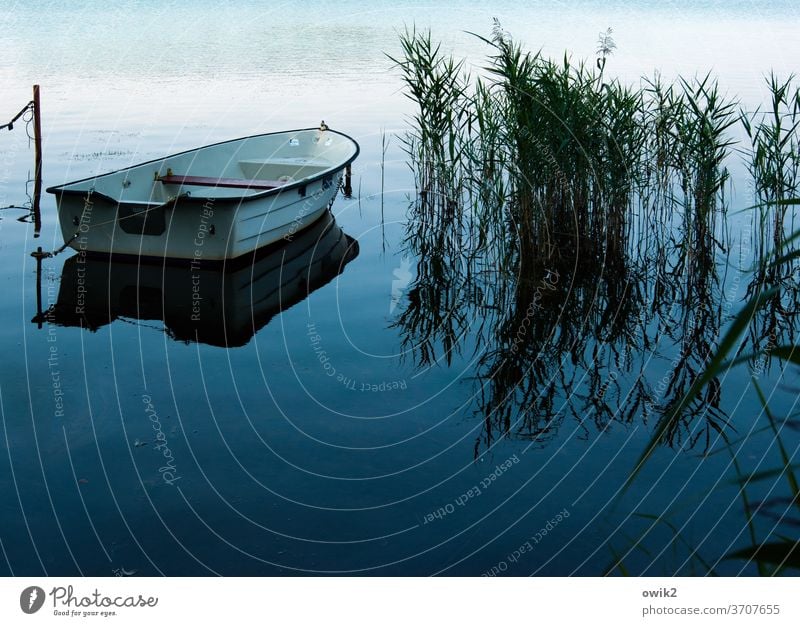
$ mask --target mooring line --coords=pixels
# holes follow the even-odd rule
[[[13,126],[16,121],[23,116],[26,112],[30,110],[32,111],[34,107],[34,102],[35,101],[31,100],[22,108],[18,114],[7,123],[0,126],[0,130],[1,130],[7,127],[9,131],[13,130]],[[31,120],[26,120],[27,123]]]

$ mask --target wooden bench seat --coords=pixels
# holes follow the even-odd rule
[[[288,184],[288,182],[272,180],[223,178],[179,175],[170,174],[170,175],[157,177],[158,181],[164,184],[171,184],[187,186],[197,186],[220,187],[248,189],[263,190],[274,189]]]

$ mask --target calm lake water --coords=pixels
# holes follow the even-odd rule
[[[665,77],[714,71],[725,89],[750,109],[764,101],[764,73],[790,74],[800,56],[800,10],[790,2],[557,3],[401,2],[365,5],[347,0],[303,4],[137,2],[120,9],[109,3],[14,3],[1,9],[0,123],[23,107],[35,82],[42,85],[45,187],[217,141],[325,122],[359,141],[362,151],[353,168],[353,197],[339,196],[332,208],[336,225],[311,235],[325,246],[292,249],[313,292],[279,280],[250,289],[247,275],[209,277],[245,291],[220,293],[222,308],[206,329],[186,328],[186,281],[170,270],[99,264],[92,269],[92,320],[37,318],[36,245],[50,251],[62,245],[53,196],[44,197],[40,238],[18,210],[0,212],[0,334],[3,358],[0,364],[0,572],[4,575],[263,575],[333,573],[385,575],[599,575],[620,555],[630,572],[653,575],[706,573],[681,542],[685,539],[720,574],[755,574],[756,566],[720,557],[750,542],[731,460],[713,424],[727,423],[743,471],[771,470],[779,460],[746,367],[725,372],[714,408],[687,422],[670,447],[662,446],[621,500],[615,498],[651,435],[656,414],[631,401],[643,388],[656,406],[665,397],[681,344],[670,329],[686,318],[678,301],[666,318],[634,313],[626,340],[598,338],[596,317],[619,315],[621,303],[645,312],[651,297],[632,288],[612,298],[608,285],[647,284],[647,275],[559,273],[559,289],[597,300],[594,316],[567,312],[575,341],[559,349],[545,339],[567,332],[557,310],[542,314],[542,381],[534,403],[510,405],[507,429],[487,409],[487,390],[504,389],[492,374],[484,312],[452,302],[441,272],[422,265],[404,243],[413,180],[398,139],[412,108],[385,53],[398,54],[397,32],[406,24],[429,25],[446,46],[479,65],[486,48],[466,31],[489,34],[493,17],[533,49],[593,59],[598,32],[612,26],[618,47],[605,70],[631,82],[658,68]],[[754,201],[739,158],[735,156],[728,224],[730,254],[720,254],[705,339],[713,344],[742,303],[749,279],[748,215],[737,212]],[[23,204],[34,155],[22,125],[0,133],[0,205]],[[42,309],[71,307],[75,282],[74,253],[70,250],[42,263]],[[776,415],[797,414],[798,372],[775,363],[758,377]],[[442,328],[455,321],[454,349],[444,358]],[[755,498],[781,498],[783,483],[764,483]],[[800,443],[797,430],[785,428],[781,435],[790,455]],[[283,258],[272,255],[257,270],[275,276]],[[531,376],[526,370],[504,390],[513,396]],[[759,535],[789,530],[765,517]],[[665,514],[682,539],[663,523],[650,528],[649,516]],[[257,316],[250,317],[251,301],[261,299]]]

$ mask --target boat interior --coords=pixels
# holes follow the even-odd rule
[[[244,198],[302,181],[327,172],[335,173],[356,156],[357,146],[349,137],[330,130],[308,129],[243,138],[199,148],[96,177],[48,189],[52,193],[87,193],[90,189],[113,201],[147,206],[164,203],[182,194],[211,199]]]

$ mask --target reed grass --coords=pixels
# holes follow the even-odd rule
[[[770,249],[767,245],[770,238],[773,250],[780,248],[784,236],[786,205],[783,201],[795,197],[800,189],[800,139],[797,134],[800,127],[800,88],[793,87],[794,75],[782,80],[772,72],[766,80],[771,99],[769,110],[741,111],[740,118],[751,144],[744,153],[753,180],[755,196],[760,209],[757,233],[761,235],[758,243],[763,254],[768,255]]]
[[[579,340],[582,320],[593,319],[608,339],[635,343],[636,325],[677,292],[697,305],[698,319],[681,325],[697,329],[669,389],[681,396],[710,355],[714,331],[720,327],[712,301],[716,221],[724,212],[724,189],[729,179],[724,164],[732,145],[727,131],[736,120],[735,104],[725,99],[711,77],[667,84],[657,76],[637,87],[606,79],[603,73],[614,47],[609,31],[601,35],[596,63],[546,58],[539,52],[527,52],[496,21],[489,37],[477,36],[489,49],[485,70],[473,79],[464,71],[464,63],[443,54],[428,31],[407,30],[400,36],[403,55],[392,59],[401,72],[416,110],[403,142],[416,178],[418,193],[410,208],[406,242],[420,262],[420,288],[425,275],[446,276],[445,291],[453,291],[448,303],[473,301],[467,280],[489,267],[496,268],[494,283],[482,285],[482,317],[489,306],[494,318],[484,324],[494,333],[480,362],[484,378],[493,381],[481,394],[480,411],[506,427],[515,411],[527,416],[535,398],[552,397],[557,386],[545,386],[549,366],[541,350],[554,356],[571,350],[574,363],[589,339]],[[685,235],[678,243],[679,259],[669,264],[664,241],[653,242],[659,275],[665,278],[649,313],[628,293],[640,284],[628,258],[642,254],[641,241],[673,225]],[[416,299],[398,321],[410,345],[424,346],[423,362],[431,363],[434,338],[452,344],[454,329],[445,323],[438,335],[430,319],[450,322],[458,316],[446,316],[439,306],[426,317],[424,301]],[[543,275],[554,269],[571,278],[574,293],[552,311],[539,310],[523,347],[513,342],[516,331],[529,317],[527,310]],[[597,311],[598,270],[603,268],[617,280],[601,279],[608,303],[607,311]],[[647,390],[641,387],[631,410],[652,406]],[[561,326],[562,347],[547,346],[553,324]],[[463,272],[452,272],[458,257],[465,260]],[[529,436],[542,430],[532,422],[525,429]],[[675,288],[675,276],[685,276],[684,288]],[[608,415],[608,405],[597,404],[598,415]],[[591,377],[600,388],[602,375],[598,369]],[[640,266],[653,263],[640,257]]]
[[[788,568],[800,569],[800,540],[784,533],[770,532],[767,538],[759,539],[755,519],[767,517],[775,521],[774,528],[785,519],[796,525],[800,508],[800,481],[797,476],[796,450],[790,453],[783,440],[783,429],[788,417],[780,419],[774,414],[758,382],[758,376],[754,374],[751,381],[756,393],[779,457],[779,466],[748,474],[742,470],[734,448],[741,450],[747,439],[731,442],[719,431],[725,447],[731,454],[742,504],[742,510],[750,542],[748,547],[734,550],[720,558],[755,562],[760,575],[774,575],[782,573]],[[753,324],[757,313],[780,295],[781,286],[773,286],[753,296],[739,311],[704,369],[698,376],[688,391],[668,407],[659,420],[648,444],[628,478],[627,486],[634,481],[667,433],[680,419],[687,407],[722,373],[733,367],[752,363],[756,357],[800,365],[800,345],[793,343],[758,348],[747,354],[742,354],[741,338],[747,327]],[[768,501],[753,501],[746,490],[761,481],[785,479],[789,496]],[[782,240],[781,247],[773,254],[768,266],[777,267],[790,263],[800,255],[794,244],[800,240],[800,230]],[[764,431],[763,427],[752,431],[750,437]],[[788,204],[795,203],[795,198],[782,201]],[[780,509],[776,515],[771,511],[775,508]],[[663,521],[662,516],[658,516],[656,522]],[[796,517],[789,517],[792,511]]]
[[[485,69],[473,78],[465,70],[465,63],[443,53],[428,31],[406,30],[400,37],[402,54],[395,60],[416,109],[404,141],[419,192],[411,206],[407,242],[424,263],[453,264],[458,256],[465,260],[464,271],[450,278],[467,293],[467,280],[492,265],[500,282],[483,286],[496,310],[494,346],[481,361],[497,389],[481,404],[491,413],[501,408],[492,397],[527,395],[510,393],[540,344],[532,331],[527,346],[508,359],[508,347],[543,272],[568,267],[573,278],[588,276],[587,294],[600,266],[622,277],[631,272],[632,257],[654,277],[652,312],[668,301],[684,303],[682,356],[669,381],[670,396],[642,462],[662,443],[675,443],[685,414],[705,410],[710,431],[726,429],[726,417],[718,410],[719,384],[713,370],[725,361],[725,351],[738,342],[752,315],[775,306],[775,280],[761,281],[752,299],[718,342],[723,317],[713,303],[719,290],[716,255],[727,250],[724,223],[730,179],[728,164],[736,145],[732,137],[733,126],[742,120],[753,144],[740,150],[750,161],[756,192],[763,200],[784,202],[797,185],[797,151],[800,97],[790,84],[771,77],[772,114],[746,116],[710,74],[667,82],[657,74],[635,86],[608,79],[604,73],[614,46],[610,31],[601,34],[596,62],[575,61],[566,55],[558,61],[524,49],[496,20],[490,36],[476,35],[488,48]],[[588,310],[575,298],[557,319],[592,319],[595,300],[590,296]],[[625,288],[618,295],[609,283],[608,302],[617,313],[624,311]],[[636,306],[630,308],[614,332],[630,334]],[[580,329],[564,327],[564,337],[574,337]],[[527,396],[541,394],[542,377]],[[706,389],[704,402],[696,402],[701,388]],[[642,393],[642,410],[650,404]],[[637,289],[635,280],[624,284]]]
[[[657,414],[652,435],[628,479],[629,486],[661,445],[696,444],[704,433],[707,452],[717,433],[731,450],[727,417],[720,407],[722,371],[757,358],[800,363],[800,352],[791,332],[800,303],[794,270],[800,233],[785,234],[788,211],[800,203],[794,199],[800,185],[800,93],[789,79],[768,78],[772,109],[745,114],[710,74],[667,81],[657,74],[632,86],[607,78],[607,66],[614,48],[610,30],[601,34],[595,63],[528,52],[496,22],[489,37],[477,36],[488,48],[485,68],[472,78],[462,62],[443,54],[429,32],[407,31],[401,35],[402,55],[395,60],[416,110],[403,141],[419,190],[410,207],[406,243],[419,262],[417,279],[397,325],[424,367],[437,360],[436,345],[441,343],[447,363],[467,333],[475,333],[478,390],[475,397],[485,427],[475,446],[476,456],[502,435],[543,442],[555,434],[567,413],[584,429],[590,415],[600,431],[613,420],[630,423],[640,415]],[[729,254],[724,226],[730,187],[729,162],[737,151],[747,162],[758,207],[756,229],[762,261],[741,310],[729,321],[723,316],[717,254]],[[654,394],[640,374],[627,390],[609,372],[630,372],[632,350],[670,338],[679,349],[663,394]],[[752,546],[727,556],[756,560],[760,573],[774,573],[796,563],[800,551],[795,540],[760,541],[753,520],[759,507],[743,490],[742,499]],[[763,476],[786,475],[794,504],[798,503],[796,464],[780,442],[780,428],[762,396],[761,400],[784,464]],[[712,564],[689,545],[676,526],[661,516],[651,519],[673,533],[675,543],[691,549],[690,562],[713,573]],[[569,288],[541,289],[543,278],[554,271],[569,279]],[[747,352],[744,338],[761,315],[772,315]],[[739,147],[732,137],[735,124],[742,123],[750,143]],[[658,317],[664,325],[646,332],[644,327]],[[689,427],[701,415],[706,429]],[[588,384],[588,393],[581,396],[579,379]],[[556,400],[559,388],[570,401]],[[680,303],[680,314],[667,312]]]
[[[423,202],[434,196],[437,203],[424,202],[426,209],[452,217],[465,212],[477,227],[473,240],[477,246],[525,246],[526,257],[574,256],[578,250],[594,260],[610,251],[629,249],[631,229],[647,220],[663,222],[664,214],[683,221],[687,254],[698,245],[708,245],[729,178],[725,163],[733,143],[728,131],[737,120],[736,104],[723,96],[711,76],[665,84],[658,76],[635,87],[604,78],[606,63],[615,46],[610,31],[601,34],[596,65],[568,58],[554,60],[523,49],[496,21],[490,37],[476,36],[489,47],[485,72],[473,80],[464,70],[464,62],[443,54],[428,31],[406,30],[400,37],[402,57],[392,59],[403,75],[407,96],[417,105],[404,141]]]
[[[800,569],[800,540],[792,536],[791,528],[800,524],[800,483],[797,472],[800,466],[796,461],[797,450],[791,452],[784,441],[785,429],[789,428],[789,418],[782,419],[774,414],[755,376],[751,381],[756,391],[766,425],[735,442],[725,442],[716,452],[726,451],[730,456],[734,476],[728,480],[694,496],[694,501],[677,503],[675,510],[693,510],[698,500],[704,500],[717,490],[735,487],[741,501],[742,529],[749,545],[711,556],[702,554],[700,548],[683,536],[688,526],[671,521],[675,511],[657,514],[635,513],[636,517],[649,520],[650,526],[635,537],[626,537],[626,548],[623,553],[609,545],[613,560],[606,569],[606,575],[618,570],[624,576],[630,575],[624,560],[635,551],[642,549],[648,535],[659,526],[666,526],[674,534],[673,542],[683,548],[684,553],[676,552],[676,557],[686,563],[699,565],[701,575],[717,575],[717,569],[723,561],[738,561],[744,566],[754,564],[760,576],[777,576],[791,569]],[[747,440],[760,434],[766,429],[772,434],[773,446],[777,449],[778,464],[770,468],[749,472],[743,469],[739,454]],[[784,495],[760,499],[750,493],[758,486],[766,484],[768,494],[781,490],[782,482]]]
[[[441,44],[434,44],[430,33],[407,29],[400,38],[403,55],[400,60],[389,57],[401,71],[407,89],[406,94],[416,105],[417,111],[411,121],[413,131],[403,137],[407,151],[414,161],[418,173],[419,193],[426,196],[431,195],[440,199],[441,205],[445,210],[452,210],[458,206],[456,197],[461,187],[460,176],[462,172],[462,137],[469,120],[469,109],[464,104],[470,79],[464,71],[464,63],[444,54],[441,49]]]

